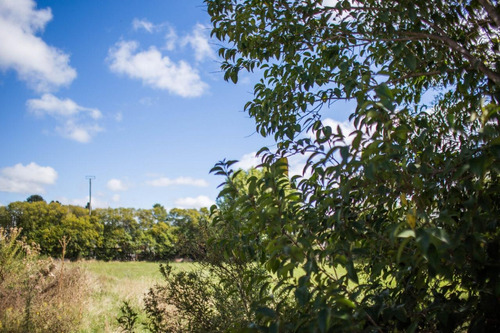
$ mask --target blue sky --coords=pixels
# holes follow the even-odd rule
[[[217,187],[224,179],[208,174],[211,167],[222,158],[242,160],[241,167],[247,167],[256,163],[253,153],[263,146],[273,144],[255,133],[255,123],[243,111],[243,106],[252,96],[254,77],[244,73],[237,85],[223,81],[217,56],[218,41],[210,39],[210,20],[202,1],[160,0],[114,0],[98,1],[82,0],[68,1],[0,0],[0,159],[0,204],[5,205],[13,201],[24,200],[31,194],[40,194],[48,201],[57,200],[63,203],[84,205],[88,200],[88,175],[96,176],[92,186],[93,207],[124,207],[149,208],[157,202],[167,207],[196,208],[212,204],[218,193]]]

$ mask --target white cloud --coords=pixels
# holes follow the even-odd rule
[[[23,164],[19,163],[11,167],[6,167],[0,170],[0,191],[18,193],[45,193],[45,186],[54,184],[58,176],[56,171],[51,167],[46,167],[40,166],[33,162],[25,166]]]
[[[114,194],[112,197],[112,201],[116,203],[117,202],[119,202],[121,198],[119,194]]]
[[[81,113],[87,113],[93,119],[98,119],[102,117],[101,112],[97,109],[89,108],[80,106],[70,99],[60,99],[51,94],[45,94],[39,99],[32,99],[28,100],[27,104],[30,110],[37,115],[42,115],[46,114],[52,116],[57,116],[66,117],[75,116]]]
[[[162,177],[149,181],[145,182],[149,185],[156,187],[164,187],[176,185],[184,185],[200,187],[206,187],[209,185],[208,182],[203,179],[195,179],[188,177],[180,177],[175,179],[171,179],[166,177]]]
[[[169,28],[167,33],[165,36],[165,41],[166,39],[165,45],[165,49],[169,51],[173,51],[175,48],[178,38],[178,37],[174,28],[170,27]]]
[[[338,0],[323,0],[323,1],[322,5],[326,7],[335,7],[335,6],[338,2]]]
[[[234,169],[240,169],[247,170],[255,167],[260,164],[261,164],[261,160],[260,158],[256,156],[256,152],[252,152],[242,156],[240,160],[234,165]]]
[[[51,94],[45,94],[39,99],[31,99],[26,102],[29,111],[38,116],[48,115],[56,119],[59,124],[55,129],[61,136],[83,143],[90,142],[93,136],[103,129],[94,122],[101,118],[102,114],[98,109],[83,107],[77,104],[72,99],[60,99]]]
[[[208,197],[206,196],[201,195],[194,198],[192,197],[180,198],[175,201],[175,204],[177,208],[196,208],[209,207],[215,203],[215,202]]]
[[[207,33],[209,30],[209,28],[201,24],[196,24],[191,34],[183,38],[182,43],[183,46],[188,44],[192,47],[195,52],[195,57],[197,61],[202,61],[208,58],[211,59],[217,58],[216,57],[215,53],[209,43],[209,37]]]
[[[149,21],[145,19],[140,19],[134,18],[133,23],[132,21],[133,29],[137,31],[138,30],[143,29],[150,33],[152,33],[156,28],[156,26],[152,23]]]
[[[36,3],[32,0],[2,0],[0,4],[0,46],[0,69],[5,70],[12,69],[16,71],[20,79],[26,81],[28,85],[38,91],[49,91],[59,87],[69,85],[76,77],[76,71],[69,64],[69,55],[54,47],[48,45],[40,38],[35,35],[38,31],[43,31],[46,25],[52,18],[51,8],[36,10]]]
[[[68,120],[61,126],[56,127],[56,131],[62,136],[69,139],[82,143],[86,143],[90,142],[95,135],[104,130],[100,126],[96,125],[85,125],[76,123],[72,120]]]
[[[311,170],[306,170],[306,174],[303,174],[304,168],[305,165],[309,156],[307,155],[296,154],[296,155],[291,156],[288,158],[289,170],[288,168],[289,174],[289,176],[292,177],[296,175],[302,176],[307,178],[310,177]]]
[[[344,136],[345,136],[344,141],[347,144],[351,144],[354,138],[355,137],[350,135],[355,129],[354,125],[348,121],[340,122],[330,118],[327,118],[323,120],[323,124],[326,126],[330,126],[331,127],[333,132],[336,133],[339,127],[341,131]]]
[[[322,122],[324,126],[330,126],[332,130],[332,132],[336,134],[338,130],[339,127],[341,131],[344,136],[344,142],[347,144],[351,144],[354,138],[355,137],[350,135],[355,129],[354,125],[348,121],[340,122],[336,120],[329,118],[325,118]],[[316,137],[315,133],[311,130],[308,134],[310,138],[315,139]]]
[[[107,183],[107,188],[112,191],[125,191],[129,188],[128,187],[122,180],[116,179],[110,179]]]
[[[184,61],[174,62],[168,57],[163,55],[156,47],[152,46],[148,50],[137,52],[138,47],[138,43],[134,41],[122,41],[117,43],[109,51],[108,60],[112,71],[119,74],[125,74],[131,78],[141,80],[144,84],[157,89],[165,90],[183,97],[196,97],[201,95],[208,89],[208,85],[201,80],[197,70]]]
[[[330,17],[329,22],[332,23],[339,24],[343,21],[352,21],[353,19],[351,15],[351,11],[350,10],[338,11],[334,10],[336,11],[331,11],[332,16]],[[339,0],[325,0],[317,7],[323,8],[328,7],[332,8],[337,6],[339,2]],[[364,5],[358,1],[354,0],[349,0],[349,2],[351,6],[360,5]]]

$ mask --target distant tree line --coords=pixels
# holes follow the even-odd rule
[[[21,236],[29,243],[33,242],[40,245],[42,255],[57,257],[61,255],[62,247],[60,240],[64,237],[70,240],[66,249],[66,258],[74,259],[81,258],[93,258],[103,260],[166,260],[178,257],[199,259],[205,255],[204,244],[209,216],[208,209],[181,209],[175,208],[168,211],[160,204],[156,204],[150,209],[116,208],[94,209],[90,217],[88,210],[80,206],[62,204],[58,202],[47,203],[41,196],[31,196],[24,202],[13,202],[6,206],[0,207],[0,227],[9,228],[16,227],[21,229]]]

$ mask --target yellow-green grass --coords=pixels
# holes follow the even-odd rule
[[[148,292],[150,288],[156,284],[161,282],[162,278],[159,269],[159,263],[147,262],[123,262],[85,261],[75,263],[71,265],[79,265],[86,269],[91,293],[88,298],[88,302],[83,318],[82,324],[78,332],[121,332],[117,321],[123,301],[127,301],[132,307],[141,313],[138,321],[144,321],[144,316],[142,312],[144,295]],[[189,263],[170,263],[175,270],[192,270],[197,264]],[[142,327],[137,327],[137,332],[143,332]]]

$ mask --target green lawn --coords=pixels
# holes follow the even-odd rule
[[[162,281],[161,275],[159,271],[159,263],[145,262],[115,262],[93,261],[80,261],[71,265],[78,265],[85,268],[88,274],[89,285],[91,292],[88,302],[85,306],[86,310],[83,314],[83,319],[82,326],[79,332],[120,332],[116,319],[120,312],[120,308],[124,301],[128,301],[132,307],[138,310],[142,309],[144,296],[153,285]],[[189,263],[171,263],[174,269],[187,270],[194,268],[197,264]]]

